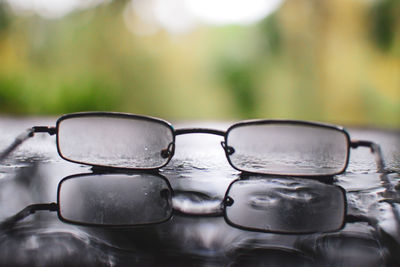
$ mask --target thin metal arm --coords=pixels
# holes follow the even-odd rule
[[[26,140],[29,138],[34,136],[34,130],[32,127],[25,132],[21,134],[15,139],[13,143],[2,152],[0,154],[0,162],[7,158],[9,154],[10,154],[20,145]]]
[[[175,135],[189,134],[198,133],[212,134],[221,136],[225,136],[225,131],[213,129],[205,128],[182,128],[180,129],[176,129],[175,131]]]
[[[35,133],[40,132],[46,132],[50,135],[54,135],[56,132],[56,128],[54,127],[39,126],[35,126],[35,127],[30,128],[23,133],[18,136],[11,145],[4,150],[5,151],[0,152],[0,162],[1,162],[6,158],[19,146],[25,141],[30,138],[34,136]]]
[[[351,148],[365,147],[369,147],[371,151],[371,153],[373,153],[375,157],[375,161],[377,166],[377,172],[380,173],[384,173],[385,171],[385,165],[381,149],[379,145],[371,141],[359,140],[352,140],[350,144]]]
[[[36,133],[40,133],[38,132],[45,133],[49,133],[47,134],[52,135],[56,134],[57,131],[55,127],[39,126],[36,126],[32,127],[32,128],[35,134]]]
[[[18,222],[29,216],[37,211],[47,210],[48,211],[56,211],[58,210],[57,205],[56,203],[47,203],[43,204],[33,204],[26,207],[22,210],[13,216],[10,217],[4,221],[0,223],[0,229],[6,229],[10,228]]]

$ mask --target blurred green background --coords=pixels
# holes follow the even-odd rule
[[[212,1],[190,1],[134,0],[130,1],[92,0],[0,0],[0,114],[34,115],[57,114],[89,110],[108,110],[150,115],[172,120],[230,120],[254,118],[283,118],[313,120],[348,125],[400,128],[400,0],[289,0],[245,1]],[[237,18],[247,14],[250,19]]]

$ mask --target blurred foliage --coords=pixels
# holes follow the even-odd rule
[[[400,6],[397,0],[384,0],[376,2],[371,11],[372,24],[371,35],[378,47],[384,51],[386,51],[390,49],[394,42],[396,26],[396,17],[400,16]]]
[[[7,28],[9,20],[8,15],[5,9],[5,5],[4,3],[0,1],[0,34]]]
[[[231,94],[234,99],[234,103],[237,108],[237,114],[236,115],[240,116],[251,117],[255,116],[256,102],[256,96],[254,95],[255,89],[253,76],[255,72],[252,68],[247,65],[243,64],[239,64],[235,62],[231,62],[229,59],[221,63],[221,72],[220,74],[226,84],[230,94]]]
[[[60,19],[45,19],[33,14],[15,15],[6,4],[0,1],[0,112],[11,114],[56,114],[90,110],[111,110],[151,115],[169,119],[234,119],[260,117],[267,118],[286,118],[325,121],[333,123],[390,127],[400,127],[400,15],[400,0],[376,0],[372,1],[344,0],[321,1],[317,0],[287,0],[277,11],[257,24],[246,26],[202,26],[187,34],[171,35],[165,31],[143,36],[132,33],[128,24],[136,23],[135,14],[127,14],[127,1],[112,1],[87,10],[76,11]]]

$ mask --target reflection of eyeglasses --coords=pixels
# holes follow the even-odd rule
[[[175,213],[194,216],[224,216],[226,222],[232,226],[243,229],[256,231],[298,234],[337,231],[343,227],[346,219],[346,200],[345,191],[340,187],[312,180],[296,178],[252,179],[235,180],[229,187],[223,200],[211,201],[213,208],[208,207],[201,210],[195,209],[188,209],[188,198],[184,197],[182,193],[173,191],[167,179],[163,176],[145,173],[128,175],[112,173],[114,174],[80,174],[67,177],[59,182],[57,203],[31,205],[1,224],[0,227],[11,227],[16,222],[38,210],[44,210],[57,211],[59,217],[63,222],[87,226],[114,227],[129,227],[156,224],[168,221]]]
[[[383,161],[380,155],[380,149],[378,145],[369,141],[353,141],[346,130],[337,126],[311,122],[283,120],[256,120],[240,122],[232,125],[226,131],[204,128],[191,128],[175,129],[166,121],[151,117],[120,113],[102,112],[89,112],[64,115],[58,119],[55,127],[36,126],[31,129],[30,136],[39,132],[46,132],[52,135],[57,134],[57,147],[59,155],[64,159],[72,162],[101,167],[130,169],[137,170],[156,170],[168,164],[174,154],[175,148],[175,136],[193,133],[204,133],[217,135],[225,137],[221,143],[229,163],[234,168],[243,172],[276,175],[311,176],[329,176],[339,174],[345,171],[348,165],[350,148],[356,148],[360,146],[370,147],[378,156],[378,169],[383,170]],[[10,148],[3,155],[3,159],[5,154],[14,148]]]

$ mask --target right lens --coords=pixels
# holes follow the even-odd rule
[[[280,178],[262,179],[238,180],[231,184],[225,198],[225,217],[230,224],[236,227],[259,231],[298,234],[307,233],[336,231],[341,228],[344,224],[346,212],[346,199],[344,190],[337,186],[325,184],[320,182],[308,179]]]
[[[225,145],[229,161],[233,167],[244,172],[278,175],[301,176],[325,176],[337,174],[343,172],[347,166],[349,146],[349,138],[345,131],[339,128],[320,124],[291,121],[251,121],[253,122],[241,123],[232,126],[227,132]]]
[[[167,164],[173,153],[174,145],[174,136],[172,127],[164,121],[152,118],[125,114],[106,113],[102,114],[92,113],[84,113],[82,114],[68,115],[58,120],[57,125],[58,131],[57,138],[58,149],[61,156],[65,159],[73,162],[99,166],[124,168],[139,169],[154,169],[159,168]]]

